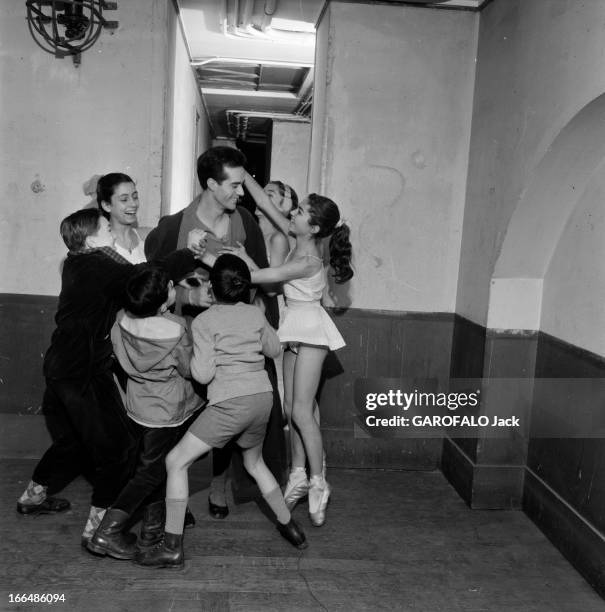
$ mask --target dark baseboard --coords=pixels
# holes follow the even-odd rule
[[[466,503],[473,509],[521,509],[522,505],[524,474],[524,466],[496,465],[476,465],[454,441],[446,437],[443,441],[443,445],[441,461],[441,470],[446,478]]]
[[[539,528],[602,597],[605,597],[605,535],[589,523],[562,498],[532,471],[528,468],[526,472],[523,502],[523,510]]]

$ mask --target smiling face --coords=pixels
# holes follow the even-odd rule
[[[130,182],[124,182],[117,185],[114,190],[109,202],[103,200],[102,206],[105,211],[109,213],[112,224],[131,226],[136,224],[139,205],[138,193],[134,184]]]
[[[276,183],[268,183],[263,190],[267,195],[275,207],[282,213],[285,218],[289,218],[293,208],[293,202],[288,189],[286,190],[286,194],[282,196],[280,188]],[[259,220],[266,218],[262,212],[257,206],[255,213]]]
[[[305,198],[297,208],[293,209],[291,213],[291,220],[289,226],[289,233],[295,236],[310,235],[317,233],[319,230],[319,226],[311,224],[311,220],[309,212],[309,203]]]
[[[99,218],[99,222],[96,233],[91,235],[86,238],[86,246],[89,248],[112,247],[114,246],[114,238],[111,232],[109,222],[105,217],[101,216]]]
[[[234,211],[240,197],[244,196],[243,187],[245,172],[244,167],[235,167],[223,166],[224,174],[225,178],[219,182],[213,179],[208,179],[207,184],[209,189],[212,193],[215,201],[219,207],[226,211]]]

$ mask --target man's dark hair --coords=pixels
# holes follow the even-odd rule
[[[239,167],[244,167],[246,164],[246,159],[243,153],[234,148],[225,146],[217,146],[209,149],[200,156],[197,161],[197,174],[199,182],[203,190],[207,189],[207,181],[211,178],[219,183],[227,178],[223,168],[228,167],[232,168]]]
[[[75,252],[82,250],[86,247],[86,238],[96,234],[99,228],[99,220],[101,216],[101,211],[97,209],[89,208],[76,211],[65,218],[60,225],[60,233],[65,244],[70,251]]]

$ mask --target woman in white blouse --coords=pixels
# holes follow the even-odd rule
[[[98,182],[96,191],[98,207],[109,221],[111,232],[115,240],[115,250],[131,263],[135,264],[145,262],[144,245],[145,236],[149,230],[143,230],[137,227],[137,214],[139,206],[138,192],[135,183],[128,175],[121,173],[110,173],[101,177]]]

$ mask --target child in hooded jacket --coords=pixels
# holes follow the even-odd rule
[[[118,313],[111,335],[115,355],[128,377],[125,404],[128,416],[141,427],[141,450],[136,472],[120,493],[87,546],[91,552],[120,559],[132,559],[136,550],[136,537],[123,529],[127,519],[145,502],[143,517],[138,546],[142,548],[155,544],[162,535],[164,522],[164,484],[166,476],[165,457],[183,435],[188,418],[204,403],[194,390],[189,366],[193,348],[184,318],[173,314],[168,310],[175,300],[175,288],[165,271],[157,267],[149,267],[132,276],[126,287],[125,311]]]

